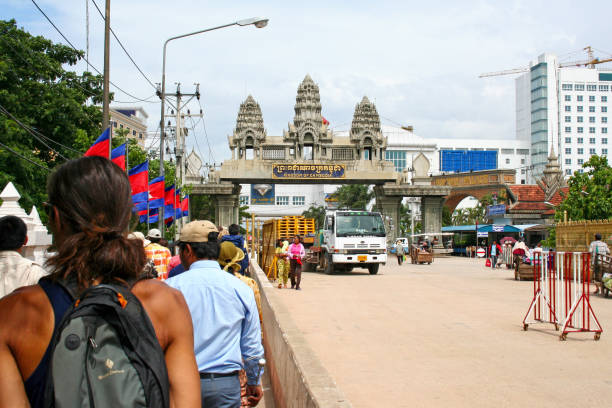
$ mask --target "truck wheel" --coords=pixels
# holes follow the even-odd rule
[[[372,265],[368,265],[368,268],[369,274],[374,275],[378,273],[379,268],[380,264],[370,264]]]
[[[329,275],[334,274],[334,267],[331,255],[326,254],[325,257],[325,265],[324,272]]]

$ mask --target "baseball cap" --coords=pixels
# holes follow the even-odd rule
[[[154,228],[149,231],[147,235],[147,238],[162,238],[161,233],[159,229]]]
[[[200,220],[196,221],[193,221],[185,225],[182,229],[180,235],[179,242],[208,242],[208,236],[210,232],[218,232],[218,228],[212,222],[205,220]]]
[[[139,231],[135,231],[131,233],[130,233],[127,238],[130,239],[138,239],[142,241],[145,247],[150,244],[150,241],[146,239],[143,233]]]

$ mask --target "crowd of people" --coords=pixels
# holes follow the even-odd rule
[[[122,406],[122,396],[114,397],[106,388],[100,393],[98,381],[91,385],[89,370],[105,370],[97,379],[108,387],[115,383],[118,394],[130,389],[132,401],[142,398],[143,406],[206,407],[256,406],[264,394],[261,385],[264,360],[259,292],[256,282],[247,276],[248,258],[238,226],[218,227],[209,221],[193,221],[182,228],[174,257],[158,229],[152,229],[146,234],[127,231],[132,212],[130,184],[126,174],[108,160],[100,157],[85,157],[65,163],[50,176],[47,187],[48,201],[45,205],[53,238],[53,252],[44,269],[21,256],[20,251],[27,241],[27,230],[20,218],[8,216],[0,219],[0,364],[0,406],[76,406],[75,398],[86,398],[93,407],[95,398],[116,399],[114,406]],[[159,354],[163,368],[148,376],[141,373],[155,364],[155,354],[141,356],[151,364],[135,364],[137,356],[126,351],[122,361],[104,355],[111,350],[95,330],[87,331],[90,324],[98,324],[101,314],[94,319],[83,317],[87,307],[103,297],[108,296],[93,308],[116,307],[118,316],[137,317],[144,327],[137,342],[115,334],[125,350],[145,346]],[[288,249],[293,287],[299,288],[301,251],[298,237]],[[85,350],[82,373],[74,372],[74,358],[60,357]],[[69,383],[88,391],[69,395],[72,403],[61,403]],[[82,336],[69,333],[75,321],[82,321],[86,330]],[[113,320],[103,316],[117,333],[126,322]],[[130,388],[134,379],[138,379],[142,395]],[[127,375],[132,364],[138,375]],[[101,332],[109,327],[97,326]]]

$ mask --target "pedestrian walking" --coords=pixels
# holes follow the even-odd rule
[[[495,241],[494,240],[490,248],[491,267],[494,269],[496,268],[497,260],[498,256],[500,256],[502,251],[500,245]]]
[[[169,263],[172,256],[169,249],[161,244],[162,239],[161,230],[154,228],[149,231],[146,238],[151,242],[144,248],[146,257],[153,262],[158,274],[158,279],[163,280],[168,279],[169,267]]]
[[[284,241],[278,238],[277,245],[275,251],[277,258],[276,264],[277,266],[277,276],[278,288],[281,289],[282,287],[287,288],[288,276],[290,267],[287,256],[288,242],[286,246]]]
[[[248,273],[249,263],[249,258],[248,253],[245,247],[245,242],[244,238],[240,233],[240,227],[236,224],[232,224],[227,228],[229,234],[225,235],[221,234],[220,242],[229,241],[233,243],[238,249],[242,250],[244,254],[244,258],[241,262],[241,268],[240,272],[243,276]]]
[[[182,263],[188,270],[177,276],[167,279],[167,284],[183,293],[193,321],[196,358],[200,379],[202,403],[204,407],[239,407],[241,397],[239,375],[239,370],[244,368],[247,376],[247,397],[253,407],[257,404],[263,394],[260,382],[260,368],[258,362],[264,355],[258,311],[253,291],[240,280],[221,269],[219,262],[220,252],[217,227],[211,221],[194,221],[184,226],[181,232],[179,242],[179,253]],[[224,254],[222,260],[230,266],[233,262],[234,256]]]
[[[597,255],[610,255],[610,250],[607,244],[601,240],[603,238],[599,232],[594,235],[595,240],[591,242],[589,247],[589,251],[591,255],[591,263],[593,266],[596,262]]]
[[[301,243],[300,236],[296,235],[293,239],[293,243],[288,247],[287,253],[290,260],[290,271],[291,289],[301,290],[300,285],[301,281],[302,269],[302,261],[305,256],[305,250],[303,244]]]
[[[36,284],[40,278],[47,275],[43,268],[34,262],[22,256],[22,251],[28,240],[27,233],[27,227],[23,220],[15,216],[5,216],[0,219],[0,298],[20,287]]]
[[[114,363],[111,359],[95,368],[83,363],[83,371],[62,369],[62,364],[73,364],[70,360],[53,361],[50,344],[59,332],[58,328],[65,312],[72,309],[75,300],[65,288],[70,286],[78,296],[88,289],[90,294],[98,284],[131,284],[131,292],[142,305],[141,316],[151,323],[150,331],[142,334],[142,340],[153,347],[156,343],[168,373],[158,372],[160,380],[169,385],[169,399],[174,406],[195,408],[201,406],[198,377],[193,350],[193,331],[189,313],[181,293],[154,279],[137,280],[146,263],[142,243],[127,239],[127,230],[133,207],[129,181],[126,173],[107,159],[99,157],[84,157],[64,163],[49,178],[47,192],[49,201],[46,205],[50,229],[53,233],[56,252],[47,262],[52,271],[48,279],[41,279],[38,285],[21,288],[0,300],[0,362],[2,373],[0,377],[0,407],[30,406],[35,408],[45,406],[45,391],[48,381],[61,381],[67,387],[85,376],[85,368],[110,373]],[[132,387],[138,375],[118,377],[123,371],[109,377],[109,387],[102,395],[117,406],[124,406],[126,400],[135,399],[135,393],[126,394],[127,388],[119,389],[113,386],[122,383]],[[94,333],[89,341],[82,340],[61,342],[57,347],[78,348],[75,352],[81,357],[81,351],[93,342]],[[81,394],[69,394],[73,401],[62,406],[81,406],[80,397],[87,398],[89,385],[83,382]],[[147,401],[147,406],[161,406],[164,401]],[[116,372],[127,368],[129,361],[120,368],[115,365]],[[59,394],[56,387],[55,399],[66,394]],[[55,373],[61,373],[62,378],[53,378]],[[109,349],[101,348],[98,353]],[[150,333],[153,341],[146,336]]]
[[[399,265],[401,266],[403,262],[404,256],[404,250],[403,245],[401,240],[397,240],[396,245],[396,253],[398,264]]]

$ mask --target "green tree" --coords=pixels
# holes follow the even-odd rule
[[[32,163],[51,169],[68,159],[81,156],[85,146],[89,146],[100,133],[101,111],[95,104],[102,101],[102,77],[86,72],[79,75],[64,68],[75,65],[83,56],[82,52],[60,44],[56,44],[40,36],[33,36],[17,27],[15,20],[6,21],[0,20],[0,142],[7,147],[0,146],[0,187],[12,180],[21,194],[21,205],[29,210],[33,204],[39,206],[46,199],[45,186],[49,171]],[[27,159],[19,158],[18,154]]]
[[[603,220],[612,218],[612,192],[609,190],[612,185],[612,170],[605,156],[601,156],[593,155],[583,166],[586,172],[582,173],[576,172],[569,178],[568,182],[569,190],[566,197],[556,209],[555,215],[555,219],[559,221],[562,220],[566,211],[568,219],[573,220]]]
[[[351,184],[347,185],[343,185],[334,192],[334,196],[338,199],[339,208],[358,209],[366,209],[368,204],[374,196],[374,193],[370,191],[368,185],[356,184]]]
[[[319,206],[311,205],[307,210],[302,213],[303,216],[307,218],[313,218],[315,221],[315,232],[323,228],[324,221],[325,217],[325,206]]]

